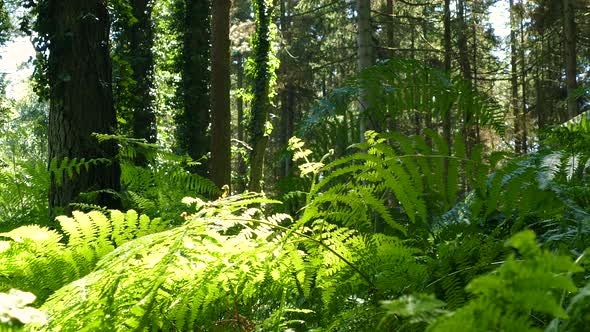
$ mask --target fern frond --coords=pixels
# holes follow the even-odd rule
[[[9,240],[1,242],[4,249],[0,251],[0,259],[3,263],[0,267],[0,290],[5,291],[11,288],[21,289],[34,293],[42,301],[62,286],[87,274],[93,270],[99,260],[117,247],[130,240],[144,235],[162,231],[166,226],[158,219],[150,220],[145,216],[138,217],[133,210],[126,214],[116,211],[111,211],[111,217],[107,218],[103,213],[96,211],[85,213],[74,211],[72,217],[61,216],[57,218],[67,239],[63,240],[63,235],[55,231],[36,226],[24,226],[0,235]]]

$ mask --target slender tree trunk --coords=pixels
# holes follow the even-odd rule
[[[191,167],[191,171],[204,177],[208,177],[208,168],[206,160],[201,159],[210,152],[210,138],[208,130],[210,123],[210,114],[209,110],[210,104],[209,90],[210,76],[209,66],[210,38],[210,0],[184,0],[184,18],[182,35],[183,47],[181,59],[182,79],[180,92],[183,109],[177,117],[177,139],[180,152],[187,153],[194,160],[199,160],[201,165]]]
[[[457,35],[459,54],[459,63],[463,79],[467,82],[469,87],[473,87],[473,81],[471,64],[469,59],[467,37],[467,27],[465,15],[465,0],[458,0],[457,7],[458,5],[458,18],[459,26]],[[464,109],[463,118],[463,137],[468,156],[470,154],[474,145],[474,136],[472,128],[473,116],[470,110]]]
[[[370,0],[356,0],[357,20],[357,46],[358,70],[360,71],[373,65],[374,63],[374,49],[372,41],[371,16],[371,7]],[[371,105],[367,94],[364,90],[361,91],[360,102],[360,122],[359,126],[360,132],[360,140],[365,141],[365,131],[372,129],[371,118]]]
[[[92,133],[115,134],[116,122],[111,82],[112,78],[109,45],[109,19],[105,0],[67,1],[49,0],[41,8],[40,18],[52,21],[47,30],[39,33],[49,37],[49,51],[48,72],[50,84],[49,143],[49,159],[59,166],[64,158],[92,159],[99,158],[111,159],[110,165],[101,162],[86,170],[82,167],[80,173],[70,177],[65,170],[60,174],[52,174],[49,195],[49,207],[51,216],[63,212],[69,212],[68,204],[74,201],[81,192],[100,191],[96,203],[111,208],[116,208],[120,203],[116,197],[104,190],[118,191],[120,187],[120,169],[115,157],[117,153],[116,145],[112,142],[98,143]]]
[[[444,69],[447,74],[451,76],[452,43],[451,41],[452,37],[451,32],[451,21],[450,0],[444,0],[444,7],[443,13],[444,17],[443,19],[444,27]],[[452,121],[451,106],[449,107],[444,115],[443,124],[443,135],[447,144],[450,150],[452,143]],[[448,166],[448,160],[445,166],[445,170]]]
[[[245,156],[241,153],[238,153],[237,168],[237,184],[236,193],[243,193],[246,189],[247,166],[244,159]],[[240,143],[245,142],[244,117],[244,102],[243,97],[240,93],[237,97],[236,103],[237,105],[237,138]],[[240,91],[244,86],[243,79],[244,81],[244,56],[241,54],[237,54],[237,87]]]
[[[279,93],[281,102],[281,119],[280,143],[283,148],[288,145],[288,141],[293,135],[294,96],[293,73],[294,70],[292,64],[291,59],[286,50],[281,53],[281,60],[280,58],[281,68],[282,88]],[[280,28],[284,41],[285,48],[291,46],[291,33],[290,29],[291,23],[291,19],[288,12],[292,6],[292,0],[280,0]],[[281,177],[285,177],[289,175],[292,163],[291,158],[285,158],[279,173]]]
[[[255,14],[256,30],[254,38],[254,59],[255,65],[253,81],[254,81],[254,94],[252,102],[251,121],[249,127],[252,152],[250,158],[250,175],[249,190],[255,192],[262,191],[261,183],[263,175],[264,160],[264,156],[268,140],[268,137],[265,132],[265,126],[270,107],[269,92],[270,77],[269,64],[271,42],[269,39],[269,26],[271,22],[272,12],[272,6],[267,4],[267,0],[255,0],[254,4]]]
[[[394,16],[395,12],[395,0],[387,0],[386,7],[386,11],[388,15],[386,26],[387,46],[393,48],[399,48],[399,41],[395,37],[395,25],[396,21]],[[398,118],[398,114],[394,113],[389,105],[388,106],[387,114],[386,121],[387,121],[386,125],[389,132],[395,132],[399,130]],[[392,49],[389,53],[389,59],[393,58],[395,56],[395,52]]]
[[[535,109],[537,117],[537,128],[540,129],[544,128],[546,124],[546,117],[545,104],[546,104],[544,87],[545,83],[545,73],[544,66],[541,62],[539,65],[535,66],[535,75],[536,101],[536,105]],[[540,58],[544,57],[545,44],[545,40],[544,31],[540,32],[539,44],[538,57]]]
[[[511,63],[511,106],[513,111],[514,125],[515,152],[520,154],[522,145],[521,141],[520,114],[518,104],[518,70],[517,65],[518,57],[516,41],[516,21],[514,4],[514,0],[510,0],[509,4],[510,6],[510,17],[511,27],[510,31]]]
[[[387,46],[393,48],[399,48],[399,41],[395,37],[395,28],[396,24],[395,13],[395,7],[396,3],[395,0],[387,0],[386,6],[386,10],[388,15],[386,23],[386,30]],[[394,53],[392,50],[389,57],[393,57]]]
[[[473,0],[472,3],[472,53],[472,85],[475,92],[477,92],[479,84],[478,81],[478,43],[477,32],[479,20],[476,10],[479,4],[479,0]],[[473,144],[478,144],[481,142],[480,133],[480,119],[476,116],[474,120],[473,139]]]
[[[575,14],[574,0],[562,0],[563,12],[563,19],[565,39],[566,74],[567,98],[567,112],[568,120],[576,116],[578,112],[578,107],[576,98],[574,98],[575,92],[577,88],[577,62],[576,55],[577,45]]]
[[[214,0],[212,8],[212,27],[211,70],[211,158],[209,164],[209,170],[212,181],[220,188],[226,185],[231,186],[231,121],[230,98],[230,41],[229,37],[230,23],[230,14],[231,0]]]
[[[527,100],[526,81],[527,77],[525,63],[526,65],[525,50],[525,38],[524,19],[523,14],[524,8],[522,8],[520,12],[519,18],[520,20],[519,24],[520,28],[520,48],[519,53],[521,65],[520,67],[521,75],[521,83],[522,105],[520,121],[521,125],[521,139],[520,137],[521,145],[521,151],[526,154],[528,149],[527,138],[527,112],[528,114],[527,105]],[[521,5],[525,6],[524,5],[521,1]]]
[[[451,70],[452,48],[451,21],[450,0],[444,0],[443,16],[444,34],[443,42],[444,50],[444,69],[449,78],[452,76]],[[451,156],[453,143],[452,138],[452,105],[444,105],[445,111],[443,114],[443,135],[449,150],[449,156]],[[449,184],[448,181],[449,159],[444,159],[444,173],[445,187],[455,184]]]

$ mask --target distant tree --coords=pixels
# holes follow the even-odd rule
[[[230,77],[230,40],[229,36],[231,0],[215,0],[212,7],[211,66],[211,157],[209,164],[209,171],[212,181],[219,187],[226,185],[231,185],[231,124],[230,91],[231,84]]]
[[[92,133],[113,134],[116,128],[116,119],[111,86],[111,66],[109,50],[109,19],[106,0],[85,0],[69,1],[47,0],[39,3],[39,17],[37,26],[39,34],[49,42],[48,75],[50,86],[49,139],[49,160],[59,166],[64,158],[92,159],[99,158],[107,158],[111,163],[98,163],[87,170],[82,166],[80,174],[65,172],[52,174],[48,205],[53,216],[59,208],[68,210],[68,204],[75,200],[81,192],[97,191],[96,203],[103,206],[116,207],[120,203],[112,191],[119,191],[120,168],[115,158],[117,151],[116,145],[109,141],[98,143]]]

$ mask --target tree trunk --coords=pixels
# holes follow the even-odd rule
[[[211,74],[211,159],[209,163],[210,176],[213,182],[220,188],[226,185],[231,186],[231,121],[230,98],[230,41],[229,37],[231,0],[214,0],[212,8],[212,23]]]
[[[521,8],[521,11],[519,12],[520,44],[520,48],[519,53],[521,65],[520,69],[521,73],[521,88],[522,100],[520,121],[521,135],[520,141],[521,143],[521,151],[526,154],[528,149],[527,138],[527,112],[528,114],[527,105],[527,100],[526,81],[527,77],[525,63],[526,65],[525,50],[525,40],[524,17],[524,8]],[[521,1],[521,5],[524,6],[524,5]]]
[[[371,7],[370,0],[357,0],[356,2],[357,16],[357,46],[358,70],[360,71],[373,65],[374,63],[374,49],[372,41],[371,16]],[[361,91],[360,102],[360,140],[365,141],[365,131],[372,129],[371,118],[370,114],[371,106],[367,94],[364,90]]]
[[[249,191],[258,192],[262,190],[261,183],[263,174],[264,160],[264,155],[268,141],[268,137],[265,132],[265,126],[270,107],[269,93],[270,75],[269,67],[270,49],[271,43],[269,39],[269,27],[272,14],[272,6],[267,4],[267,0],[255,0],[254,4],[255,14],[256,30],[254,38],[254,75],[253,79],[254,83],[251,117],[251,121],[249,127],[251,146],[252,150],[250,158],[250,174]]]
[[[575,0],[563,0],[562,4],[563,6],[563,20],[565,40],[566,73],[567,99],[567,112],[568,120],[576,116],[578,112],[577,100],[574,96],[577,88],[577,81],[576,77],[577,73],[576,45],[577,41],[576,33],[575,12],[574,4]]]
[[[152,96],[154,61],[152,51],[154,36],[152,20],[151,15],[153,7],[153,0],[132,0],[131,4],[133,12],[133,16],[138,21],[130,27],[129,36],[130,63],[133,72],[132,77],[134,83],[131,89],[131,94],[133,114],[133,137],[144,139],[149,143],[155,143],[157,139],[157,127],[155,111],[153,107],[153,94]],[[137,165],[145,165],[147,161],[143,154],[138,153],[136,160]]]
[[[457,33],[459,56],[459,63],[463,79],[468,83],[469,88],[473,87],[473,81],[471,64],[469,59],[467,37],[467,27],[465,15],[465,0],[458,0],[457,7],[458,5],[458,17],[459,27]],[[467,155],[471,155],[470,154],[474,145],[474,134],[472,129],[473,115],[470,110],[464,109],[463,118],[463,137]]]
[[[183,109],[177,117],[177,132],[176,136],[181,153],[187,153],[194,160],[199,160],[202,164],[191,168],[191,171],[205,177],[209,176],[207,162],[202,158],[208,154],[210,146],[210,139],[208,129],[210,122],[209,103],[210,105],[209,90],[210,74],[209,70],[210,12],[210,0],[184,0],[183,41],[183,52],[181,57],[182,79],[180,92]]]
[[[511,58],[511,105],[513,112],[515,152],[520,154],[522,145],[521,141],[520,114],[518,104],[518,79],[517,58],[518,56],[516,42],[516,21],[514,4],[514,0],[510,0],[509,4],[510,12],[510,36]]]
[[[451,77],[452,55],[452,45],[451,38],[452,40],[451,29],[451,21],[450,0],[444,0],[444,7],[443,13],[444,17],[443,19],[444,27],[444,69],[447,74]],[[447,144],[450,148],[452,145],[452,119],[451,108],[449,107],[444,115],[443,124],[443,135]]]
[[[238,152],[237,169],[237,177],[236,186],[237,184],[236,193],[243,193],[246,189],[247,166],[244,159],[245,156],[242,152]],[[238,94],[236,99],[237,111],[237,138],[240,143],[245,142],[244,117],[244,101],[242,95]],[[236,62],[237,64],[237,86],[238,90],[242,90],[244,86],[243,82],[244,78],[244,56],[238,53]],[[241,149],[237,150],[241,151]]]
[[[451,25],[451,19],[450,0],[444,0],[443,18],[444,32],[443,44],[444,48],[444,69],[447,75],[451,77],[452,44]],[[445,106],[445,111],[443,114],[443,136],[448,147],[449,155],[452,155],[452,105]],[[444,173],[445,187],[455,184],[449,184],[448,179],[449,159],[445,158],[444,163]]]
[[[112,77],[109,46],[109,18],[105,0],[66,1],[48,0],[39,15],[51,21],[47,31],[40,31],[49,37],[49,49],[48,72],[50,83],[49,142],[49,159],[59,165],[64,158],[83,158],[87,161],[91,159],[106,158],[111,160],[110,164],[100,162],[86,170],[82,166],[80,173],[70,177],[65,170],[59,174],[52,174],[49,196],[49,209],[52,216],[62,212],[69,212],[68,204],[74,201],[81,192],[100,191],[95,203],[112,208],[118,207],[120,203],[116,196],[105,191],[110,190],[118,191],[120,187],[120,169],[115,157],[117,153],[116,145],[112,142],[98,143],[92,133],[109,134],[115,133],[116,121],[112,90]],[[61,181],[56,177],[62,177]]]

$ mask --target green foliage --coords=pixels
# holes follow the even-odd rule
[[[465,82],[460,79],[451,80],[447,74],[415,61],[396,59],[390,59],[386,63],[369,68],[365,70],[343,87],[333,90],[327,97],[320,99],[303,120],[299,127],[299,134],[307,139],[316,152],[325,153],[325,147],[334,147],[337,157],[346,154],[346,148],[360,139],[358,108],[354,106],[363,90],[371,104],[368,111],[370,128],[382,132],[395,131],[405,133],[422,131],[422,124],[418,123],[416,128],[400,125],[404,123],[416,123],[416,118],[428,118],[432,124],[442,123],[445,118],[449,116],[457,121],[454,126],[461,126],[460,119],[470,119],[466,126],[470,128],[474,127],[489,128],[500,134],[505,131],[504,116],[502,110],[494,100],[476,92]],[[461,140],[460,135],[453,135],[455,140]]]
[[[165,224],[159,219],[150,220],[146,215],[139,216],[136,212],[131,210],[126,213],[112,210],[109,218],[100,212],[94,211],[87,214],[80,212],[74,212],[72,217],[57,217],[64,235],[68,236],[66,242],[61,232],[38,226],[23,226],[6,233],[1,233],[0,237],[6,239],[0,242],[0,259],[3,263],[0,267],[0,291],[6,291],[12,288],[33,292],[41,303],[51,294],[68,283],[82,277],[92,271],[99,260],[108,253],[132,239],[164,230]]]
[[[304,222],[320,216],[339,224],[366,230],[373,228],[382,221],[392,230],[406,234],[406,227],[428,232],[434,229],[435,222],[459,200],[459,194],[462,190],[459,174],[461,164],[466,164],[465,169],[471,175],[469,185],[479,188],[484,186],[490,167],[483,164],[481,153],[474,153],[471,159],[466,159],[463,144],[458,140],[453,155],[449,155],[449,148],[439,135],[427,130],[428,138],[433,142],[431,146],[422,137],[416,136],[408,138],[395,133],[385,134],[368,133],[366,142],[353,146],[360,151],[327,164],[306,162],[301,167],[303,176],[308,173],[325,174],[318,183],[313,185],[308,195],[315,198],[313,203],[307,205],[302,220]],[[307,157],[311,152],[295,144],[295,158]],[[450,159],[446,180],[443,176],[445,166],[444,159]],[[391,209],[399,202],[398,212],[394,216]],[[375,217],[371,218],[371,214],[366,211],[373,211]]]
[[[80,159],[76,158],[70,158],[66,157],[58,161],[57,157],[50,161],[49,167],[49,171],[55,180],[57,185],[60,186],[65,176],[72,178],[76,175],[80,175],[84,169],[87,173],[91,166],[99,164],[109,164],[113,161],[105,158],[96,158],[88,160],[84,158]]]
[[[227,329],[233,326],[245,327],[259,323],[273,330],[277,327],[301,324],[302,320],[292,318],[311,315],[326,307],[326,320],[351,291],[371,297],[362,290],[369,284],[387,291],[399,290],[401,279],[423,277],[424,268],[408,268],[415,263],[412,249],[406,248],[396,239],[381,235],[373,237],[362,236],[353,231],[317,221],[309,230],[296,231],[282,225],[290,219],[285,215],[261,216],[261,211],[247,205],[273,202],[256,195],[246,195],[207,202],[197,199],[184,199],[188,203],[196,203],[197,213],[187,217],[187,223],[171,230],[137,239],[120,247],[100,260],[94,272],[56,292],[42,307],[49,312],[50,321],[46,329],[53,331],[83,328],[90,329],[99,328],[116,331],[156,326],[166,330],[209,329]],[[312,294],[321,294],[319,303],[311,305],[313,309],[299,308],[295,305],[303,299],[313,301]]]
[[[47,170],[47,151],[46,136],[48,104],[38,101],[32,96],[26,96],[21,102],[10,103],[10,121],[0,124],[0,145],[4,148],[0,149],[0,231],[9,230],[24,224],[37,223],[43,225],[49,221],[47,202],[49,183],[49,174]]]
[[[158,216],[166,220],[181,222],[180,213],[184,211],[184,207],[180,202],[183,197],[200,195],[206,197],[214,197],[220,194],[220,190],[212,181],[199,175],[186,171],[197,163],[188,157],[180,157],[166,151],[157,145],[147,143],[142,139],[137,139],[114,135],[96,135],[99,141],[114,140],[120,146],[118,158],[120,160],[122,189],[121,198],[126,208],[134,209],[151,216]],[[149,167],[139,166],[134,162],[139,154],[150,163]]]
[[[531,230],[516,234],[506,243],[518,250],[519,256],[511,255],[495,273],[476,278],[468,285],[467,290],[479,296],[451,316],[442,317],[428,329],[434,331],[449,331],[461,329],[480,331],[495,330],[532,331],[539,330],[535,327],[539,322],[532,319],[537,315],[547,315],[551,317],[567,318],[566,311],[561,307],[560,298],[563,292],[577,292],[577,288],[567,273],[584,271],[568,257],[555,255],[550,252],[541,250],[535,242],[535,235]]]

